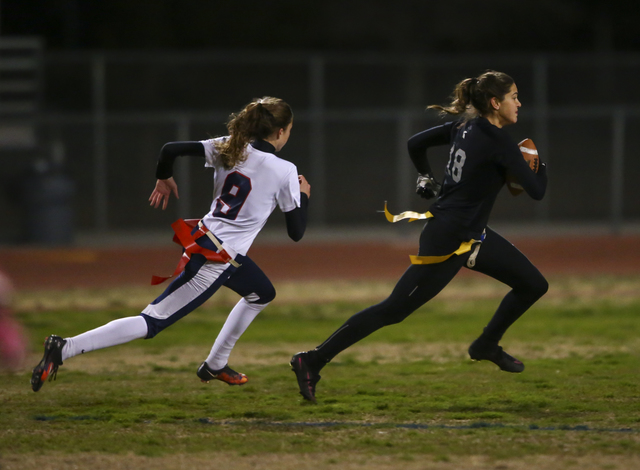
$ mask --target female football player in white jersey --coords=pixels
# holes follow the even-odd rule
[[[166,209],[171,193],[178,197],[178,188],[172,176],[173,162],[179,156],[197,156],[205,159],[205,166],[214,168],[214,196],[210,212],[194,225],[181,220],[172,225],[185,252],[175,273],[176,277],[162,294],[144,309],[140,315],[120,319],[73,337],[49,336],[45,341],[43,358],[33,370],[31,383],[33,391],[38,391],[46,379],[55,378],[59,366],[73,356],[143,338],[151,338],[201,305],[223,285],[243,296],[230,313],[209,354],[196,371],[203,383],[215,378],[231,385],[241,385],[247,382],[246,376],[231,369],[227,362],[232,348],[253,320],[275,297],[275,290],[269,279],[246,254],[253,241],[277,205],[284,212],[289,237],[298,242],[305,232],[310,185],[293,164],[274,155],[288,142],[292,126],[293,114],[289,105],[279,98],[264,97],[254,100],[238,113],[231,115],[227,125],[228,136],[203,141],[166,143],[162,148],[156,171],[157,183],[149,199],[152,207]]]

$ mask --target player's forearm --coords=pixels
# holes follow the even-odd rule
[[[156,169],[156,179],[167,179],[173,176],[173,165],[176,158],[180,156],[192,156],[205,157],[205,152],[203,144],[197,141],[185,141],[181,142],[171,142],[164,145],[161,150]]]
[[[515,176],[515,179],[532,199],[537,200],[542,200],[546,192],[547,182],[546,164],[542,163],[541,162],[537,173],[532,171],[527,163],[523,163],[518,160],[518,164],[509,168],[508,172]]]
[[[449,144],[451,139],[451,127],[453,123],[447,123],[445,124],[431,128],[414,135],[408,141],[407,146],[410,157],[414,165],[420,174],[426,175],[432,173],[431,168],[426,153],[429,147]]]
[[[546,192],[547,182],[547,177],[546,164],[541,162],[538,172],[534,176],[535,182],[528,190],[525,186],[525,189],[529,195],[531,197],[535,200],[542,200]]]
[[[302,238],[306,230],[307,221],[308,205],[309,198],[305,193],[301,193],[301,206],[291,211],[285,213],[285,217],[287,228],[287,233],[291,239],[297,242]]]

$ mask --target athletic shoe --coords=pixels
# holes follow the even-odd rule
[[[522,362],[503,351],[503,348],[495,344],[487,344],[478,339],[471,344],[468,351],[471,359],[480,361],[481,360],[487,360],[496,364],[501,370],[514,373],[521,373],[524,369],[524,365]]]
[[[244,385],[248,380],[247,376],[241,373],[239,373],[233,370],[227,365],[221,369],[217,370],[214,370],[209,367],[206,362],[203,362],[197,370],[197,375],[203,383],[208,383],[210,380],[215,379],[222,381],[230,385]]]
[[[300,394],[307,400],[316,403],[315,392],[317,382],[319,381],[321,377],[318,372],[312,369],[308,364],[308,352],[299,352],[293,356],[290,362],[292,369],[296,376],[300,390]]]
[[[41,361],[32,371],[31,385],[34,392],[38,392],[48,377],[50,381],[56,379],[58,367],[63,364],[62,359],[62,349],[67,341],[60,337],[55,335],[51,335],[45,339],[44,346],[44,355]]]

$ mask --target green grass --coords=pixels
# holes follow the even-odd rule
[[[479,454],[493,460],[544,456],[561,459],[597,456],[605,469],[610,455],[634,460],[640,453],[639,361],[640,299],[596,299],[586,303],[572,299],[541,301],[513,326],[503,340],[506,349],[522,358],[527,365],[524,374],[506,374],[487,362],[470,362],[464,351],[486,323],[497,304],[498,299],[433,301],[400,324],[384,328],[339,356],[323,370],[318,389],[318,405],[303,402],[286,361],[297,350],[316,346],[349,316],[367,305],[342,302],[313,305],[272,305],[256,319],[232,353],[231,365],[251,377],[248,385],[233,388],[221,383],[201,384],[194,371],[205,356],[229,309],[206,305],[150,341],[140,341],[70,359],[61,367],[56,382],[48,383],[36,394],[29,389],[29,370],[0,376],[0,456],[13,457],[46,453],[66,455],[88,453],[162,457],[177,455],[209,455],[213,445],[239,458],[264,455],[322,455],[328,463],[354,451],[372,463],[379,455],[410,462],[422,459],[440,463]],[[133,312],[114,309],[94,311],[23,311],[19,316],[30,334],[33,360],[39,360],[42,337],[54,333],[68,337]]]

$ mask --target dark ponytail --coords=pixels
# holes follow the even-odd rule
[[[256,140],[264,140],[280,129],[284,129],[293,121],[293,114],[289,105],[281,99],[272,97],[255,99],[236,114],[231,114],[227,123],[227,128],[230,138],[216,144],[219,155],[225,169],[231,169],[246,159],[245,147],[249,143]]]
[[[509,91],[514,82],[511,77],[501,72],[489,70],[476,78],[467,78],[458,83],[453,92],[449,106],[431,105],[426,108],[439,110],[441,114],[464,115],[465,120],[472,118],[478,115],[483,116],[487,116],[493,112],[493,108],[491,104],[491,99],[496,98],[501,101]]]

